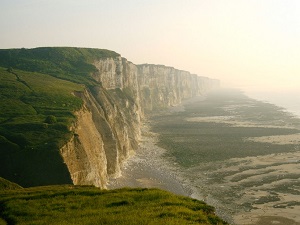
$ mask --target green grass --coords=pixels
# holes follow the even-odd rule
[[[5,68],[0,68],[0,95],[1,99],[0,106],[0,135],[13,143],[17,144],[20,149],[47,149],[44,143],[51,142],[57,144],[59,147],[60,139],[66,140],[68,137],[68,128],[75,118],[73,113],[82,107],[82,100],[71,94],[76,91],[84,91],[84,86],[72,83],[68,81],[61,80],[45,74],[33,73],[16,70],[12,73],[7,72]],[[46,118],[50,115],[56,117],[58,123],[50,124],[46,123]]]
[[[180,225],[191,224],[228,224],[214,215],[214,208],[200,201],[186,197],[179,196],[157,189],[123,189],[107,191],[98,189],[93,187],[67,186],[47,186],[9,191],[0,191],[0,218],[10,224],[112,224],[126,224],[130,225],[137,224],[176,224]]]

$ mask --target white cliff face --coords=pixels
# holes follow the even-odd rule
[[[83,93],[75,94],[84,101],[84,107],[76,114],[77,118],[77,122],[73,129],[74,135],[70,141],[61,149],[61,153],[68,168],[74,184],[92,184],[99,187],[104,188],[109,176],[117,176],[120,172],[120,165],[129,155],[130,151],[134,151],[137,147],[141,132],[141,121],[146,113],[179,104],[184,99],[204,94],[213,87],[218,86],[218,81],[212,80],[208,78],[190,74],[189,72],[175,69],[171,67],[156,65],[141,65],[137,66],[121,57],[104,59],[95,61],[94,64],[97,70],[92,76],[96,81],[101,82],[101,86],[97,86],[91,87]]]
[[[182,100],[206,93],[210,89],[214,86],[211,85],[211,79],[197,76],[186,71],[178,70],[172,67],[168,67],[159,65],[151,65],[145,64],[143,65],[138,65],[138,82],[140,86],[140,92],[141,102],[142,108],[146,111],[161,110],[159,109],[174,105],[180,104]]]
[[[97,81],[102,83],[103,87],[107,89],[123,88],[122,71],[122,60],[121,56],[116,58],[109,58],[102,60],[95,61],[94,64],[98,71],[96,74],[93,74],[93,78]]]
[[[71,176],[72,181],[76,185],[94,185],[97,187],[105,188],[105,186],[107,179],[107,172],[106,167],[107,161],[104,149],[104,144],[101,136],[97,130],[92,118],[92,114],[85,106],[83,109],[76,113],[77,118],[77,122],[75,125],[74,135],[70,141],[60,150],[64,160],[67,166]]]

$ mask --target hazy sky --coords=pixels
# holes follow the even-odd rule
[[[43,46],[70,46],[103,48],[113,50],[136,64],[145,63],[163,64],[189,71],[196,74],[220,79],[225,84],[231,84],[239,87],[256,88],[267,87],[279,90],[293,89],[300,90],[300,0],[125,0],[1,0],[0,5],[0,48],[29,48]]]

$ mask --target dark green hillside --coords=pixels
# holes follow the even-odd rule
[[[227,223],[218,218],[214,213],[214,208],[207,205],[203,202],[189,198],[175,195],[168,192],[156,189],[124,189],[107,191],[91,187],[67,186],[48,186],[15,190],[11,191],[0,191],[0,224],[31,224],[58,224],[62,225],[67,224],[118,224],[127,225],[153,224],[157,225],[176,224],[180,225],[191,224],[217,224],[221,225]]]
[[[96,68],[91,64],[94,60],[104,58],[114,58],[121,55],[112,51],[99,49],[82,48],[60,47],[51,48],[43,47],[42,48],[28,49],[4,49],[0,50],[0,66],[7,68],[18,69],[33,72],[38,72],[48,74],[60,78],[78,83],[93,85],[97,83],[88,75],[91,73],[96,71]]]
[[[83,102],[72,94],[75,91],[83,91],[84,86],[66,81],[44,74],[15,70],[8,72],[7,69],[0,67],[0,163],[1,167],[0,172],[1,176],[25,186],[34,185],[38,185],[42,183],[52,183],[54,179],[60,183],[64,183],[63,181],[71,182],[68,173],[57,151],[70,137],[69,127],[75,118],[73,112],[79,109]],[[65,171],[56,177],[54,175],[47,177],[47,176],[58,170]]]

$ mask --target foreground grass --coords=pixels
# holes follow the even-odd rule
[[[176,224],[180,225],[189,224],[228,224],[215,216],[213,207],[207,205],[203,202],[193,199],[172,194],[168,192],[157,189],[123,189],[107,191],[98,189],[93,187],[83,187],[82,186],[50,186],[13,190],[0,191],[0,223],[17,224],[125,224]]]

